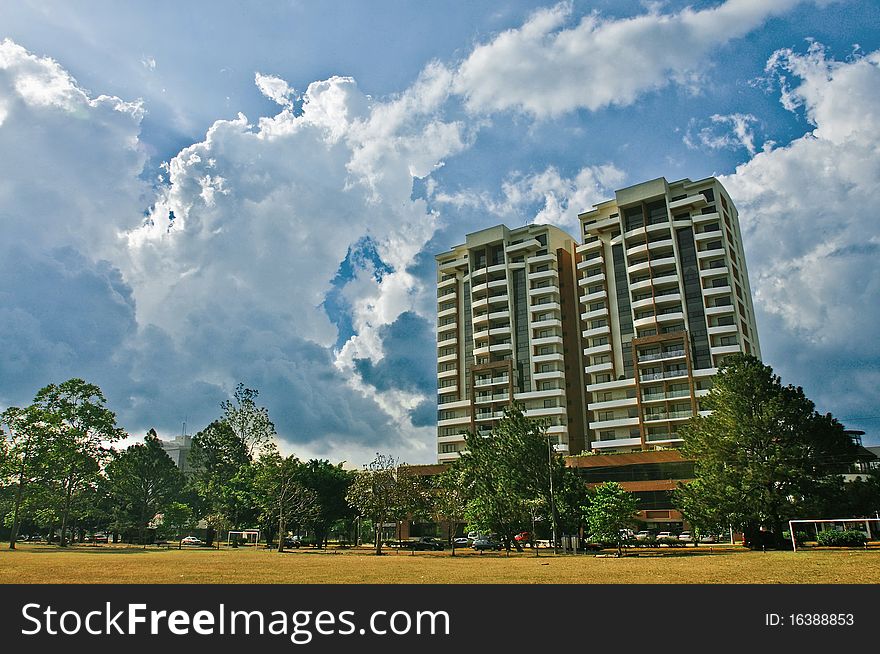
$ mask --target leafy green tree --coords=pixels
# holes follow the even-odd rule
[[[319,514],[318,497],[314,491],[304,486],[301,481],[302,474],[300,462],[295,456],[283,457],[274,446],[266,447],[255,465],[256,495],[263,516],[273,527],[277,525],[278,544],[277,551],[284,552],[285,540],[288,526],[311,524]],[[271,541],[271,535],[267,539],[267,546]]]
[[[433,496],[434,500],[434,511],[438,519],[449,523],[449,533],[452,549],[452,556],[455,556],[455,547],[456,525],[463,521],[467,512],[468,500],[462,473],[458,466],[454,463],[450,468],[436,478]]]
[[[761,528],[768,530],[778,547],[787,545],[783,535],[787,520],[812,513],[815,507],[834,494],[839,486],[839,474],[847,470],[858,455],[858,450],[840,423],[829,414],[821,415],[799,387],[784,386],[769,366],[748,355],[730,356],[714,379],[712,391],[702,400],[703,408],[713,411],[710,415],[692,418],[679,432],[684,440],[682,454],[695,460],[695,480],[675,490],[677,505],[700,527],[716,529],[723,524],[743,530],[748,544],[764,543]]]
[[[550,449],[545,421],[526,418],[521,405],[513,405],[505,409],[503,418],[487,438],[471,433],[465,435],[467,451],[458,459],[468,496],[467,518],[470,524],[481,530],[497,533],[502,539],[508,552],[512,544],[522,549],[512,536],[530,525],[534,500],[541,500],[552,523],[558,525],[559,517],[551,484],[556,488],[560,487],[565,467],[563,459]]]
[[[124,431],[116,425],[116,414],[106,407],[106,399],[98,386],[74,377],[58,385],[51,384],[41,389],[35,397],[34,405],[44,412],[58,428],[52,442],[53,469],[61,482],[63,498],[60,512],[61,526],[60,545],[64,547],[67,543],[67,530],[74,498],[87,486],[94,483],[104,462],[109,456],[108,445],[125,437]]]
[[[302,484],[316,494],[318,510],[313,522],[316,542],[319,548],[325,546],[330,528],[337,521],[355,518],[354,512],[346,500],[346,495],[354,479],[354,471],[344,470],[341,463],[333,466],[329,461],[313,459],[300,464],[300,480]]]
[[[633,495],[625,490],[616,482],[605,482],[595,487],[590,494],[590,500],[586,512],[587,522],[592,536],[602,541],[616,543],[618,557],[622,555],[622,546],[625,539],[625,530],[631,527],[635,522],[638,499]]]
[[[8,477],[13,480],[15,490],[11,509],[9,549],[15,549],[22,517],[23,508],[26,504],[32,487],[45,475],[47,463],[47,448],[57,430],[58,425],[53,422],[53,416],[36,406],[32,405],[26,408],[10,407],[0,415],[0,434],[3,438],[2,478]]]
[[[239,383],[234,394],[233,400],[226,400],[220,404],[223,411],[223,420],[242,443],[249,457],[255,456],[261,448],[269,444],[276,435],[275,426],[269,418],[268,410],[264,407],[257,407],[255,400],[259,394],[257,390],[245,388],[243,384]]]
[[[396,515],[400,504],[401,487],[398,483],[398,461],[393,457],[377,453],[375,460],[364,466],[364,470],[356,475],[346,495],[347,502],[362,516],[370,520],[374,527],[375,552],[377,556],[382,554],[382,526]]]
[[[176,539],[180,538],[184,532],[188,532],[195,528],[196,522],[192,508],[187,504],[181,502],[173,501],[163,509],[160,527],[160,536],[165,539],[171,538]]]
[[[106,467],[107,484],[112,502],[122,508],[123,514],[128,517],[128,522],[138,530],[139,540],[143,545],[146,528],[156,515],[163,512],[175,501],[184,485],[183,475],[162,447],[155,431],[150,430],[143,443],[134,444],[116,455]]]
[[[223,516],[224,520],[214,520],[218,524],[242,525],[253,523],[258,513],[253,493],[254,476],[247,444],[235,433],[227,422],[220,420],[212,423],[194,436],[188,461],[191,469],[190,482],[200,498],[203,515]]]

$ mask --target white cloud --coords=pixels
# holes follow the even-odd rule
[[[744,148],[752,157],[756,153],[755,136],[752,126],[759,122],[756,116],[750,114],[734,113],[727,115],[714,114],[710,118],[711,125],[701,127],[697,130],[697,121],[692,121],[683,140],[689,148],[696,149],[703,147],[715,150]],[[719,132],[719,127],[725,130]]]
[[[550,117],[580,108],[594,110],[611,105],[629,105],[645,92],[661,88],[672,82],[691,88],[697,88],[701,72],[719,47],[752,31],[773,16],[785,13],[801,0],[728,0],[717,6],[697,11],[689,7],[675,13],[665,13],[656,5],[651,5],[646,13],[626,19],[606,19],[594,12],[571,26],[572,4],[566,2],[538,11],[522,26],[502,33],[488,43],[476,47],[459,68],[454,84],[455,91],[465,96],[468,107],[476,113],[516,109],[541,117]]]
[[[780,49],[770,60],[767,70],[781,82],[783,104],[794,111],[802,108],[814,129],[783,147],[766,148],[722,180],[739,208],[764,353],[776,352],[782,369],[795,369],[808,378],[821,368],[825,382],[818,394],[827,399],[856,392],[853,369],[875,367],[880,359],[880,350],[874,338],[880,316],[880,227],[875,210],[880,198],[880,50],[841,62],[829,58],[822,46],[814,43],[805,54]]]
[[[542,224],[551,224],[567,230],[577,238],[580,232],[578,214],[613,195],[614,189],[621,186],[625,178],[624,172],[609,163],[601,166],[589,166],[581,169],[572,178],[566,178],[554,167],[549,167],[542,172],[526,176],[513,176],[502,185],[506,205],[514,211],[527,206],[536,204],[540,207],[531,222]]]

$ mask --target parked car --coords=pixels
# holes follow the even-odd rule
[[[714,543],[718,542],[718,538],[714,535],[708,534],[709,535],[704,535],[700,537],[700,542],[703,543]]]
[[[296,535],[292,536],[286,536],[284,543],[285,547],[298,548],[302,546],[302,541],[300,537]]]
[[[693,542],[694,540],[692,533],[688,531],[682,531],[678,536],[678,540],[685,542]]]
[[[528,531],[524,531],[519,533],[514,536],[514,540],[518,542],[522,545],[524,545],[531,542],[531,535]]]
[[[42,536],[38,535],[32,535],[26,540],[33,542],[40,542],[44,540]]]
[[[423,537],[419,539],[411,542],[410,547],[415,550],[420,551],[442,551],[444,547],[443,543],[435,538],[427,537]]]
[[[641,541],[648,540],[654,537],[653,531],[646,530],[642,530],[635,534],[634,539]]]
[[[677,539],[677,536],[673,532],[669,531],[663,531],[657,534],[657,540],[668,539]]]
[[[95,533],[92,538],[93,542],[98,543],[109,543],[109,538],[107,534],[103,532]]]
[[[473,539],[466,537],[458,537],[453,540],[454,545],[457,547],[470,547],[473,542]]]
[[[501,550],[503,546],[499,541],[488,538],[479,538],[473,542],[472,547],[473,549],[478,551],[489,550]]]
[[[189,545],[196,546],[203,545],[205,541],[203,541],[197,537],[193,536],[187,536],[182,539],[181,542],[182,545]]]
[[[635,538],[635,533],[630,529],[622,529],[618,531],[620,536],[623,540],[631,540]]]

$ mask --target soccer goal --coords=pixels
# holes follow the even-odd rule
[[[789,520],[789,533],[794,551],[798,551],[799,541],[802,548],[806,537],[820,542],[820,534],[825,531],[831,531],[850,530],[862,532],[865,536],[867,541],[880,539],[880,517],[873,518],[836,518],[802,519]],[[799,532],[803,534],[801,538],[796,537]]]
[[[251,529],[245,530],[229,531],[227,535],[227,546],[232,546],[233,541],[237,544],[239,540],[243,541],[242,545],[252,545],[256,549],[260,539],[260,529]]]

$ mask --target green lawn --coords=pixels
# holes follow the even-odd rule
[[[880,550],[823,550],[759,553],[731,547],[644,551],[624,558],[598,558],[592,555],[555,556],[547,552],[536,558],[532,553],[510,555],[459,551],[454,559],[447,552],[393,552],[381,557],[372,556],[368,550],[291,551],[285,553],[247,548],[212,550],[171,550],[131,548],[115,546],[79,546],[63,551],[53,546],[26,544],[16,551],[0,550],[0,583],[873,583],[880,579]]]

